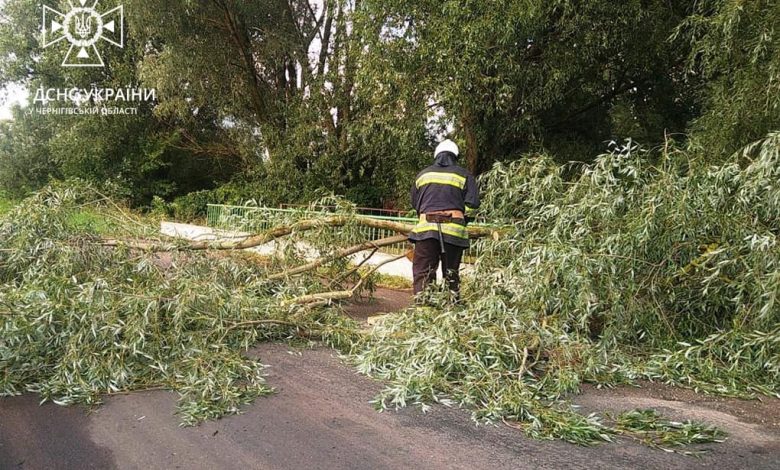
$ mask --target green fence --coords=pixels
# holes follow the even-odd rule
[[[207,205],[207,222],[209,227],[222,230],[257,233],[270,229],[289,220],[297,215],[303,215],[317,217],[332,214],[326,211],[317,211],[297,209],[281,209],[262,207],[219,205]],[[364,240],[378,240],[396,235],[394,231],[369,227],[360,227],[361,232],[364,236]],[[384,220],[412,224],[418,223],[416,218],[382,216],[366,214],[362,216],[378,220]],[[382,248],[382,252],[395,255],[401,255],[407,252],[409,248],[408,243],[401,243]],[[471,260],[476,254],[472,248],[465,256]]]

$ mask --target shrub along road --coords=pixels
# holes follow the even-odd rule
[[[585,412],[653,407],[673,418],[702,420],[719,426],[730,434],[727,442],[697,447],[708,452],[700,458],[667,453],[624,439],[616,443],[585,448],[558,441],[535,441],[506,426],[475,426],[466,410],[437,407],[427,414],[411,408],[395,412],[377,413],[369,402],[380,391],[379,383],[358,375],[351,367],[342,363],[331,349],[297,350],[283,344],[265,344],[253,351],[268,365],[268,381],[279,393],[259,399],[242,414],[190,428],[181,428],[174,412],[177,395],[167,392],[147,392],[108,398],[105,405],[91,413],[79,408],[63,408],[49,403],[39,407],[35,396],[0,399],[0,468],[284,468],[516,468],[703,468],[707,467],[763,469],[776,468],[780,455],[780,401],[747,402],[704,397],[686,391],[657,386],[644,389],[625,388],[603,391],[589,389],[576,400]],[[397,308],[409,294],[384,290],[377,304],[356,306],[356,317]]]

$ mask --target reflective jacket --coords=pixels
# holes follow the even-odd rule
[[[455,164],[455,155],[449,152],[442,152],[437,156],[434,164],[419,173],[411,190],[411,200],[413,208],[421,215],[434,212],[454,210],[463,212],[468,217],[474,216],[480,205],[477,183],[473,175]],[[455,220],[451,223],[440,224],[445,242],[466,248],[470,245],[465,220]],[[438,224],[420,221],[410,236],[411,241],[419,241],[439,237]]]

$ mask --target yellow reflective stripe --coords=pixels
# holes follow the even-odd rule
[[[416,182],[416,185],[418,189],[425,185],[434,183],[454,186],[460,189],[464,188],[466,184],[466,178],[462,176],[452,173],[444,173],[430,172],[419,177]]]
[[[468,239],[469,237],[466,227],[458,224],[449,223],[445,223],[441,225],[443,235],[444,234],[459,238]],[[431,223],[421,223],[414,228],[413,233],[422,233],[430,231],[434,231],[438,232],[438,228],[437,224]]]

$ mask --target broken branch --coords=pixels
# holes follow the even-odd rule
[[[322,266],[335,260],[343,258],[365,251],[373,249],[376,250],[380,248],[389,246],[407,241],[407,235],[399,235],[374,241],[370,241],[341,250],[329,256],[324,257],[302,266],[285,271],[268,277],[269,280],[278,280],[317,269]]]
[[[291,305],[297,304],[300,305],[305,305],[317,302],[341,300],[347,300],[353,298],[365,281],[382,267],[387,264],[397,261],[407,256],[406,253],[402,255],[387,259],[376,265],[364,276],[360,280],[352,289],[348,290],[323,293],[308,295],[296,298],[287,303]]]

